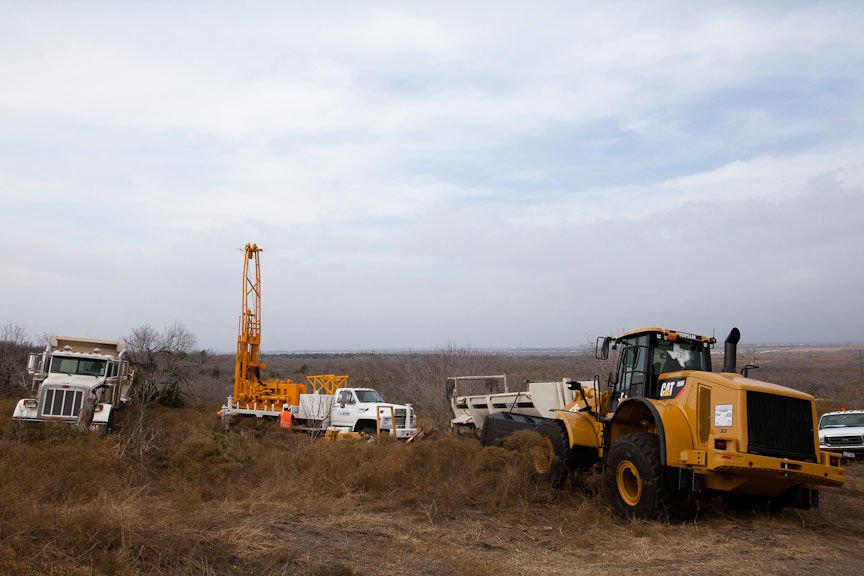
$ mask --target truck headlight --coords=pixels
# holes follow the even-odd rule
[[[36,408],[38,404],[37,400],[35,399],[25,399],[24,405],[28,408]]]

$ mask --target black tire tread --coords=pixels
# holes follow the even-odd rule
[[[555,458],[547,478],[553,486],[558,487],[562,486],[566,480],[570,470],[569,464],[570,458],[570,446],[569,437],[563,425],[555,419],[539,423],[534,430],[539,434],[549,439],[552,444],[555,454]]]
[[[668,512],[667,508],[668,496],[663,480],[663,468],[660,455],[659,439],[656,435],[646,432],[636,432],[624,436],[617,440],[610,449],[606,467],[606,483],[609,495],[616,510],[628,517],[654,518]],[[619,450],[625,450],[628,445],[643,455],[648,462],[649,470],[648,478],[650,478],[653,489],[653,506],[640,509],[630,509],[618,496],[616,473],[617,465],[613,460]],[[641,469],[639,474],[646,476]]]

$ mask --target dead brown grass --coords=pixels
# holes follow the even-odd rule
[[[645,574],[743,574],[856,573],[864,554],[864,465],[850,465],[846,488],[824,491],[821,510],[785,512],[779,516],[733,515],[709,502],[692,521],[681,523],[626,522],[613,515],[597,492],[596,479],[589,478],[571,490],[553,490],[530,481],[529,452],[481,447],[476,441],[451,438],[441,432],[424,442],[367,444],[312,442],[304,436],[246,420],[226,434],[210,409],[154,409],[142,414],[132,409],[118,423],[119,433],[109,437],[81,436],[64,427],[22,428],[0,417],[0,573],[108,575],[156,574],[365,575],[392,573],[443,575],[640,573]],[[12,401],[0,401],[0,415],[12,412]]]

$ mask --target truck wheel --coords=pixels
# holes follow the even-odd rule
[[[606,489],[613,505],[619,513],[632,518],[653,518],[665,510],[665,495],[662,482],[662,474],[663,470],[660,459],[659,440],[654,434],[640,432],[626,435],[615,442],[610,449],[605,468]]]
[[[376,423],[373,421],[365,420],[361,420],[356,423],[355,427],[355,431],[358,432],[365,433],[373,437],[376,435],[377,429]]]
[[[536,453],[532,455],[532,474],[535,479],[549,482],[556,487],[560,487],[565,481],[568,474],[568,463],[570,452],[570,444],[566,431],[562,425],[556,421],[547,421],[539,424],[534,430],[542,437],[543,442]]]

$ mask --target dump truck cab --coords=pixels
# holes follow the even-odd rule
[[[51,421],[77,425],[99,431],[111,431],[114,411],[128,400],[127,394],[134,375],[125,358],[125,345],[122,341],[98,340],[75,337],[50,336],[43,353],[30,353],[27,368],[34,397],[21,399],[15,407],[13,418],[20,421],[33,422]]]

